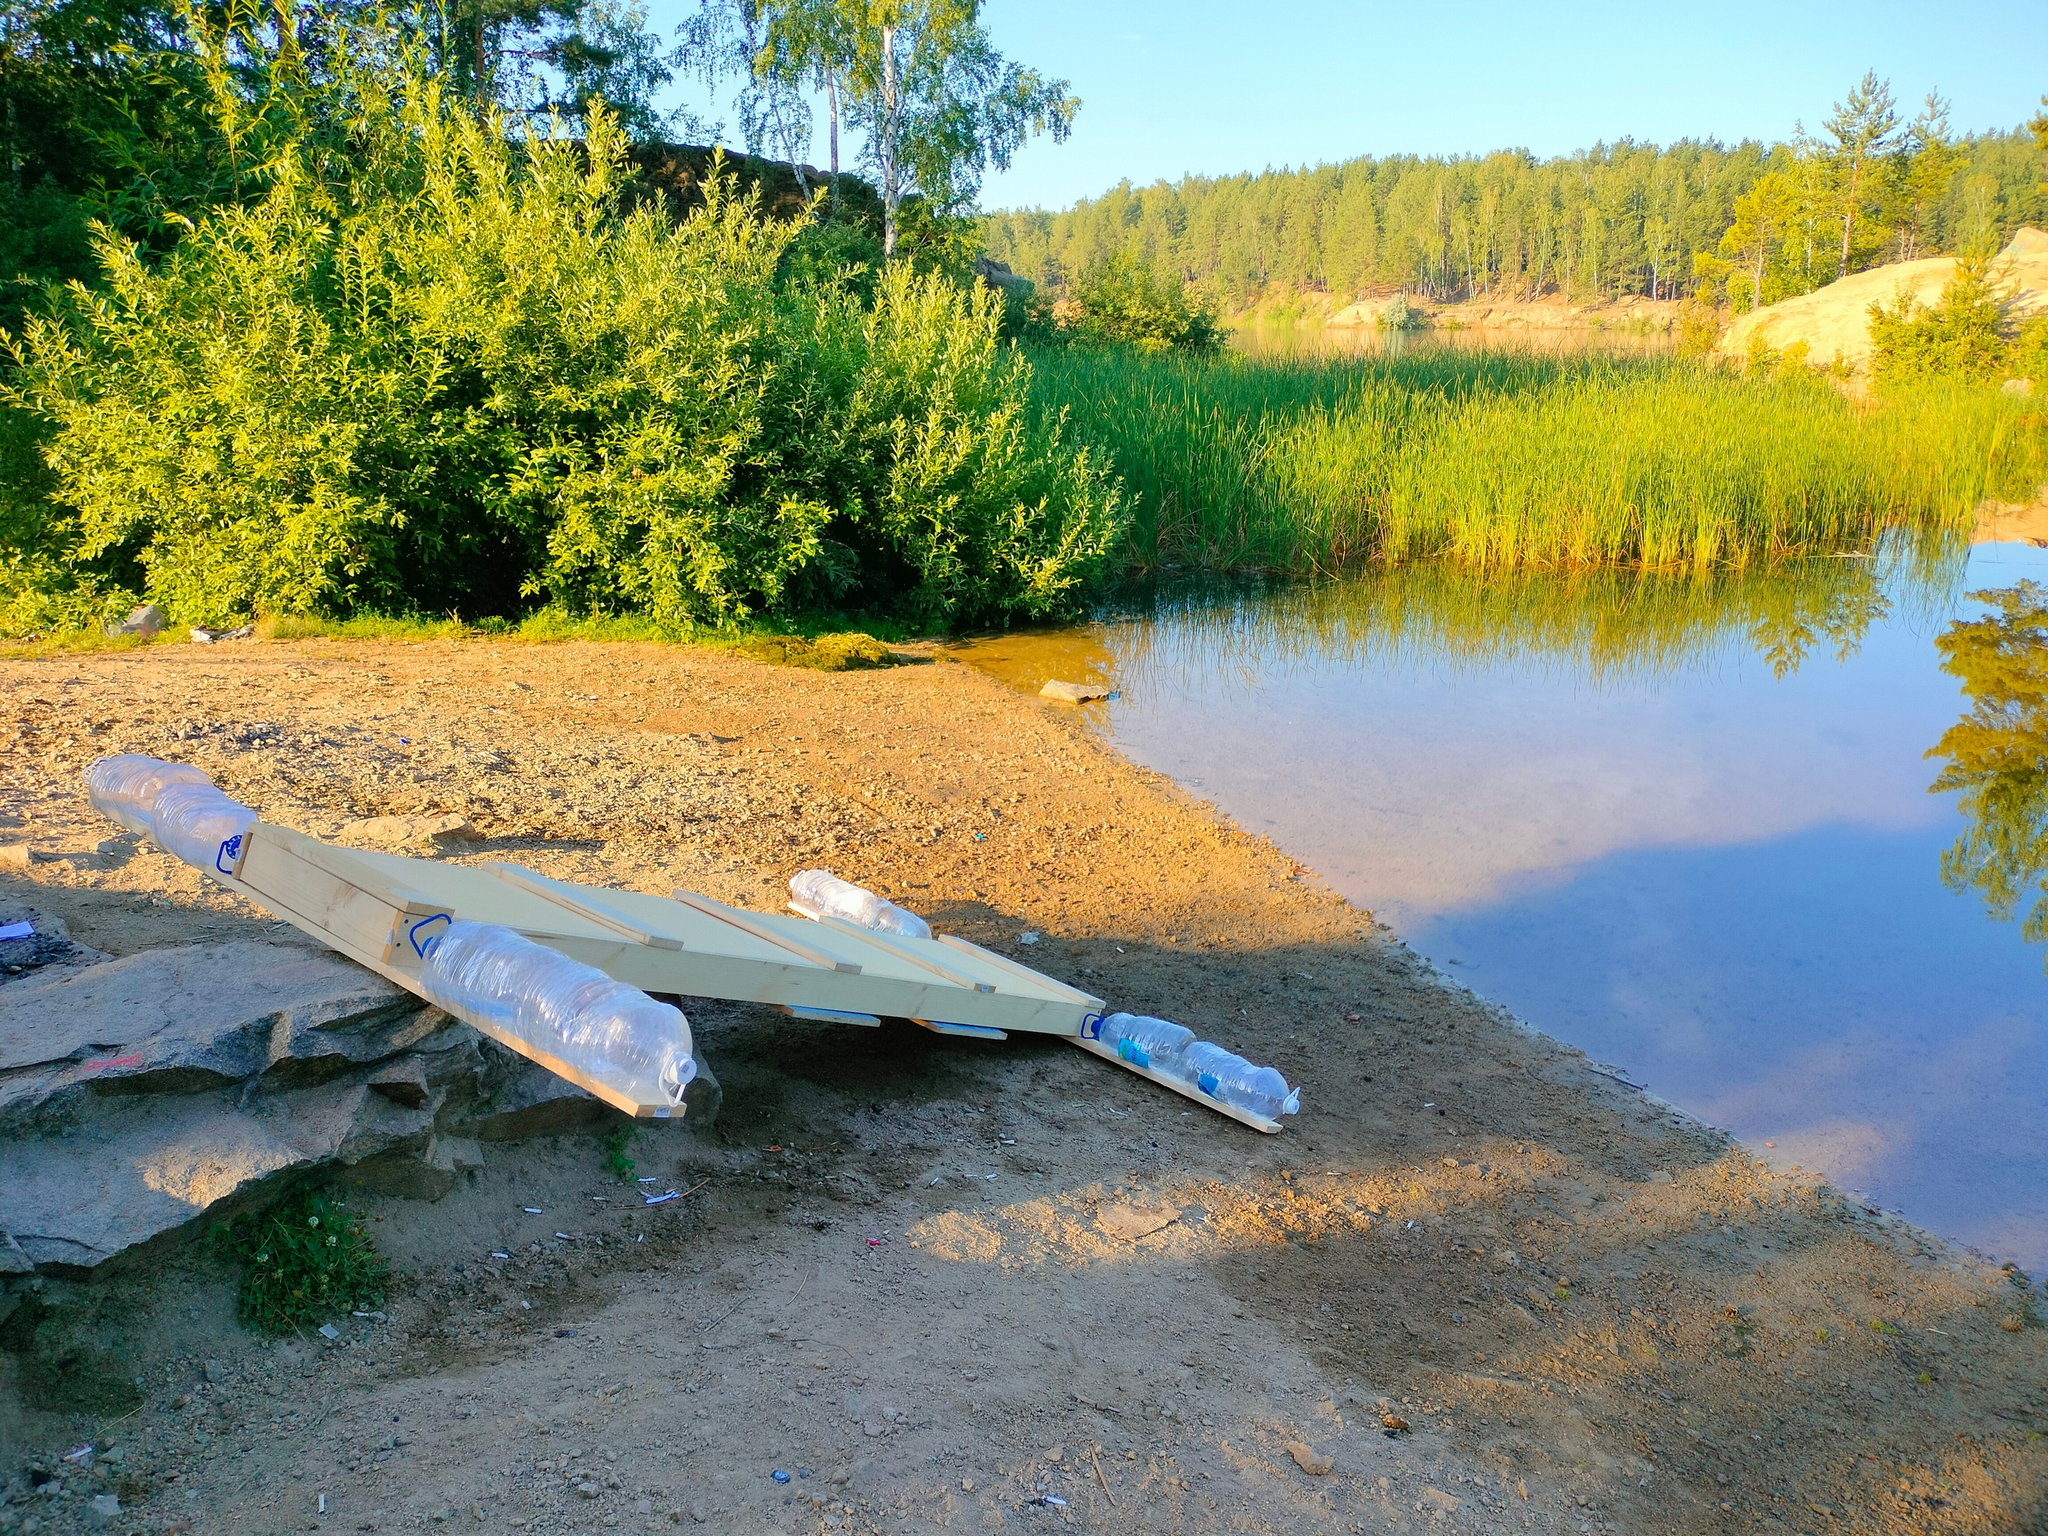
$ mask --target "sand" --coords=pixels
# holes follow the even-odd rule
[[[745,1005],[693,1004],[689,1012],[726,1092],[717,1125],[648,1133],[630,1154],[680,1200],[645,1208],[584,1139],[492,1146],[474,1179],[436,1204],[351,1195],[402,1274],[381,1319],[340,1318],[341,1339],[261,1343],[233,1322],[233,1275],[205,1243],[161,1251],[90,1287],[50,1281],[0,1338],[0,1473],[91,1440],[118,1460],[64,1473],[59,1500],[13,1495],[51,1531],[84,1528],[83,1495],[118,1490],[128,1531],[988,1531],[1010,1524],[1139,1531],[2040,1531],[2048,1516],[2048,1337],[2015,1279],[1797,1173],[1782,1174],[1436,973],[1285,855],[1113,754],[1074,714],[944,661],[841,676],[781,670],[708,649],[586,644],[249,642],[0,663],[6,837],[63,857],[3,876],[107,951],[270,931],[271,919],[154,852],[101,853],[79,774],[97,754],[136,749],[196,761],[269,817],[325,836],[367,816],[463,814],[486,840],[440,857],[509,858],[570,878],[775,906],[794,870],[820,862],[926,912],[941,926],[1272,1061],[1305,1086],[1302,1116],[1264,1138],[1054,1040],[945,1041],[897,1021],[875,1031],[798,1023]]]

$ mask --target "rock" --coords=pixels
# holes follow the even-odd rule
[[[463,816],[453,814],[438,816],[414,816],[392,815],[349,821],[341,827],[339,837],[345,842],[398,846],[429,842],[444,844],[475,840],[480,834]]]
[[[1305,1442],[1290,1442],[1287,1446],[1289,1453],[1304,1472],[1312,1476],[1323,1476],[1329,1474],[1334,1464],[1332,1458],[1317,1451]]]
[[[1098,1224],[1106,1233],[1123,1241],[1133,1242],[1162,1230],[1177,1221],[1182,1214],[1180,1209],[1168,1206],[1146,1208],[1120,1202],[1102,1207],[1097,1217]]]
[[[237,941],[157,950],[14,983],[0,993],[0,1135],[60,1119],[86,1098],[151,1091],[192,1092],[261,1076],[281,1087],[315,1082],[422,1044],[440,1031],[472,1033],[400,988],[330,952],[297,946]]]
[[[247,1098],[237,1089],[96,1100],[65,1135],[18,1139],[7,1151],[10,1175],[0,1190],[0,1221],[38,1268],[80,1274],[159,1239],[195,1228],[207,1213],[280,1173],[307,1171],[332,1163],[351,1165],[400,1146],[425,1151],[433,1131],[430,1111],[403,1109],[360,1084],[328,1084]]]
[[[99,1523],[116,1518],[122,1514],[122,1508],[118,1496],[110,1493],[94,1495],[90,1500],[88,1506],[88,1513],[95,1523]]]
[[[202,1373],[206,1381],[210,1384],[221,1384],[226,1378],[226,1369],[218,1360],[208,1359],[203,1362]]]
[[[10,1233],[0,1232],[0,1275],[32,1273],[35,1266]]]
[[[153,637],[163,630],[167,621],[166,613],[154,604],[144,604],[133,609],[124,621],[107,624],[106,633],[110,636],[139,635],[145,638]]]
[[[489,1092],[480,1096],[466,1114],[444,1119],[446,1128],[459,1136],[478,1141],[502,1141],[536,1136],[595,1132],[617,1113],[592,1095],[495,1042],[479,1038],[479,1053],[500,1066]]]
[[[1438,1511],[1446,1514],[1457,1511],[1463,1502],[1459,1497],[1431,1486],[1425,1486],[1421,1491],[1419,1497],[1421,1501],[1434,1507]]]
[[[368,1086],[393,1102],[409,1108],[421,1108],[427,1103],[430,1091],[424,1061],[416,1056],[406,1056],[394,1060],[377,1069],[368,1079]]]
[[[1090,683],[1080,683],[1052,680],[1045,683],[1040,692],[1040,696],[1064,702],[1077,703],[1113,697],[1115,692],[1106,685]]]

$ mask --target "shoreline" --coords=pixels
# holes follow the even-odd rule
[[[157,853],[102,857],[78,775],[99,754],[140,749],[194,761],[267,815],[321,836],[373,815],[466,814],[485,839],[457,859],[510,858],[570,878],[772,906],[793,869],[823,862],[981,943],[1138,1010],[1168,1014],[1304,1083],[1304,1115],[1261,1138],[1053,1041],[942,1042],[913,1029],[831,1030],[724,1003],[688,1009],[726,1096],[718,1124],[643,1139],[644,1168],[709,1188],[603,1248],[527,1232],[518,1201],[587,1209],[602,1183],[588,1142],[496,1144],[477,1179],[436,1204],[363,1196],[399,1269],[389,1326],[357,1325],[336,1346],[262,1345],[232,1325],[231,1279],[199,1245],[162,1251],[92,1284],[48,1283],[32,1350],[1,1355],[0,1443],[42,1458],[91,1424],[19,1399],[33,1353],[85,1335],[150,1385],[127,1434],[144,1526],[171,1530],[194,1486],[223,1531],[272,1530],[330,1492],[340,1521],[481,1508],[491,1528],[581,1529],[603,1517],[747,1530],[982,1528],[1021,1512],[1124,1529],[1232,1527],[1254,1505],[1280,1523],[1553,1530],[1807,1529],[1818,1506],[1865,1529],[2026,1530],[2048,1509],[2048,1336],[2008,1276],[1811,1178],[1771,1172],[1733,1142],[1435,971],[1283,853],[1058,713],[959,663],[817,675],[687,646],[309,642],[65,655],[0,663],[0,698],[21,770],[1,807],[29,824],[6,835],[62,857],[4,878],[111,953],[267,930],[269,919]],[[396,1414],[434,1429],[387,1460],[323,1449]],[[332,1416],[322,1437],[251,1429],[292,1402]],[[580,1495],[555,1463],[597,1466],[605,1448],[623,1457]],[[818,1471],[827,1496],[771,1481],[769,1462]],[[495,1244],[520,1256],[502,1269],[474,1262]]]

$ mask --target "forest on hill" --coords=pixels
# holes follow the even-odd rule
[[[1192,287],[1232,312],[1281,296],[1408,291],[1436,300],[1687,296],[1698,291],[1741,307],[1815,289],[1847,271],[1996,240],[2048,214],[2035,128],[1955,137],[1938,97],[1906,122],[1884,84],[1866,76],[1814,137],[1801,133],[1786,143],[1684,141],[1661,147],[1626,140],[1547,160],[1516,150],[1480,156],[1394,156],[1135,187],[1127,182],[1067,210],[994,212],[983,219],[988,253],[1053,293],[1117,258]]]

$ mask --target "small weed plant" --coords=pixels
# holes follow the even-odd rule
[[[223,1230],[223,1242],[244,1265],[237,1307],[243,1322],[267,1334],[281,1334],[318,1323],[338,1312],[378,1307],[385,1299],[390,1268],[367,1235],[363,1222],[323,1195],[308,1193],[292,1197],[262,1215],[242,1218]]]
[[[637,1138],[637,1131],[632,1125],[617,1125],[601,1139],[602,1165],[607,1173],[622,1182],[634,1182],[636,1163],[627,1151]]]

